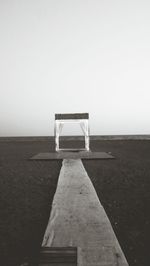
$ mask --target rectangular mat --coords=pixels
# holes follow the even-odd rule
[[[64,152],[62,151],[58,152],[51,152],[39,153],[30,158],[32,160],[50,160],[67,159],[101,159],[114,159],[115,157],[111,155],[111,153],[104,152],[100,152],[84,151],[75,152],[67,151]]]

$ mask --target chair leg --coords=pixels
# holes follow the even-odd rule
[[[58,151],[59,151],[59,123],[57,122],[55,122],[55,150]]]
[[[85,136],[85,148],[88,152],[89,150],[89,137],[87,136]]]
[[[89,126],[88,121],[85,121],[85,148],[88,152],[90,148],[89,147]]]

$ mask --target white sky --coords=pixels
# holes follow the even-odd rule
[[[0,127],[0,136],[30,136],[53,135],[54,121],[54,114],[61,112],[89,112],[91,133],[95,135],[112,134],[150,134],[150,43],[150,1],[145,0],[40,0],[0,0]],[[74,133],[74,129],[69,133]]]

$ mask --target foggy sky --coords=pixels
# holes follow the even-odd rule
[[[112,134],[150,134],[150,124],[149,120],[150,114],[150,31],[150,2],[146,0],[113,0],[33,0],[0,0],[0,75],[0,136],[28,136],[53,135],[54,113],[89,112],[91,133],[95,135]],[[65,129],[69,134],[74,133],[76,128]]]

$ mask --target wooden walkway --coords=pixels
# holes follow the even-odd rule
[[[77,247],[77,266],[128,266],[127,262],[112,228],[109,220],[98,198],[94,188],[88,176],[80,159],[72,160],[74,159],[65,159],[61,169],[56,192],[54,198],[50,217],[43,240],[42,247]],[[70,264],[61,264],[65,266]],[[52,264],[45,264],[51,266]],[[44,263],[39,265],[45,265]]]

